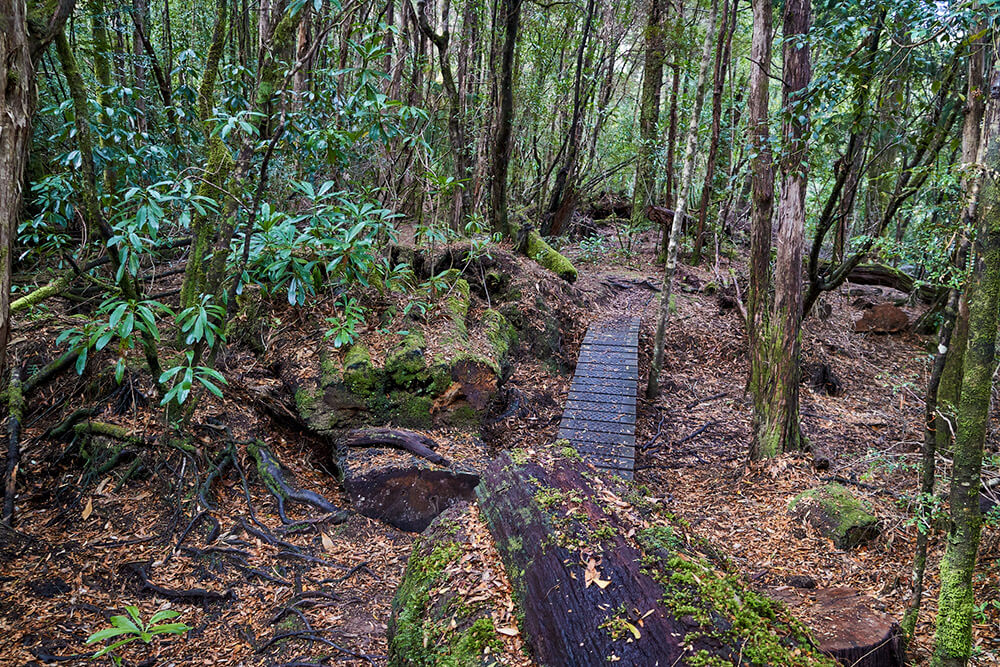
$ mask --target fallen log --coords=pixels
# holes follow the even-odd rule
[[[817,650],[808,632],[779,605],[750,589],[739,577],[724,571],[722,560],[706,555],[715,551],[689,534],[683,524],[616,478],[599,476],[568,448],[549,447],[542,452],[503,454],[488,465],[477,490],[479,507],[498,550],[518,608],[519,631],[539,664],[593,666],[617,662],[626,665],[722,664],[808,666],[836,664]],[[434,582],[413,581],[422,570],[411,562],[401,588],[413,596],[431,596],[427,614],[436,609]],[[390,664],[408,664],[410,656],[397,652]],[[427,619],[412,616],[404,620],[411,625]],[[431,549],[425,543],[415,558]],[[390,624],[401,628],[398,618]]]
[[[412,431],[384,428],[371,428],[352,431],[338,441],[338,467],[344,472],[343,487],[355,510],[365,516],[385,522],[401,530],[420,533],[427,528],[433,519],[451,506],[475,499],[474,489],[479,484],[479,476],[473,472],[448,469],[451,464],[447,458],[436,452],[438,444],[428,436]]]

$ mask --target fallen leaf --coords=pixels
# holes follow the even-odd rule
[[[324,550],[328,552],[333,552],[335,548],[332,540],[325,532],[321,532],[321,539]]]
[[[498,628],[497,631],[499,633],[508,636],[516,636],[519,634],[519,630],[515,627],[504,627],[502,628]]]
[[[89,518],[93,511],[93,506],[92,499],[89,497],[86,506],[82,513],[82,518],[85,520]]]

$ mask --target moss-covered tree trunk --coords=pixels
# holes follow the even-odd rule
[[[688,203],[695,162],[700,116],[705,90],[718,5],[718,0],[712,0],[707,27],[702,49],[698,79],[696,86],[694,105],[686,137],[684,163],[677,206],[674,212],[667,249],[667,256],[661,292],[654,346],[653,362],[650,370],[646,393],[651,398],[658,394],[658,379],[663,366],[665,331],[669,316],[673,279],[676,269],[682,224],[687,215]]]
[[[968,340],[964,360],[962,388],[957,414],[957,427],[949,498],[951,522],[940,573],[941,586],[932,666],[937,667],[966,666],[972,650],[972,627],[975,610],[972,581],[982,522],[979,501],[981,465],[988,424],[1000,300],[1000,157],[1000,70],[994,70],[982,139],[985,157],[981,162],[985,170],[980,198],[980,223],[975,245],[975,267],[968,286],[969,322]]]
[[[636,169],[631,218],[634,226],[645,220],[647,207],[655,204],[656,182],[654,167],[655,146],[660,107],[660,94],[663,76],[664,48],[661,22],[662,4],[661,0],[649,0],[646,26],[644,38],[645,44],[645,51],[639,115],[639,142],[636,153]]]
[[[932,530],[931,512],[936,476],[937,451],[950,446],[954,410],[961,384],[961,360],[964,355],[968,321],[961,313],[967,314],[959,289],[952,288],[949,292],[939,328],[937,350],[934,356],[925,397],[925,425],[921,456],[920,484],[917,501],[918,529],[913,568],[912,596],[901,625],[905,637],[909,640],[913,637],[923,597],[928,548]],[[984,81],[984,51],[981,37],[973,43],[968,66],[968,90],[962,138],[963,188],[966,194],[962,228],[967,230],[976,218],[982,176],[973,167],[977,162],[980,144],[981,124],[985,106]],[[969,244],[968,239],[960,239],[952,261],[959,270],[966,265]],[[942,389],[947,378],[947,412],[943,412]]]

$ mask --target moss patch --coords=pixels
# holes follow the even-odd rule
[[[863,500],[857,498],[845,487],[835,482],[801,493],[790,502],[789,509],[794,517],[806,520],[825,535],[833,540],[835,546],[840,549],[851,549],[878,536],[880,529],[879,521],[872,512],[870,504]]]

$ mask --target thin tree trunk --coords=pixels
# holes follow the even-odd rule
[[[985,148],[982,162],[984,170],[980,201],[981,220],[976,240],[975,268],[967,288],[969,311],[969,333],[964,360],[963,379],[957,422],[949,500],[951,522],[944,555],[940,568],[940,590],[932,667],[965,667],[971,654],[974,601],[972,580],[982,523],[979,501],[981,465],[988,424],[1000,300],[1000,183],[997,178],[1000,167],[1000,71],[993,72],[981,143]]]
[[[660,107],[660,90],[662,86],[664,53],[662,30],[661,0],[649,0],[647,21],[645,35],[645,58],[642,83],[639,117],[639,142],[637,153],[636,168],[631,217],[634,226],[646,219],[647,208],[655,203],[656,180],[653,161]]]
[[[675,206],[674,191],[675,169],[675,159],[677,136],[678,109],[680,90],[680,67],[676,60],[670,66],[672,71],[671,88],[668,116],[667,142],[665,162],[666,161],[664,180],[664,202],[666,207],[673,210]],[[669,226],[664,224],[660,230],[661,240],[661,251],[665,257],[666,244],[670,231]],[[678,22],[683,19],[683,6],[679,10]]]
[[[694,106],[690,120],[686,138],[684,162],[677,206],[674,213],[667,249],[667,256],[661,292],[654,346],[654,353],[648,380],[646,394],[648,398],[654,398],[658,395],[659,387],[658,380],[663,364],[665,331],[669,316],[673,277],[676,269],[681,228],[687,213],[689,194],[693,175],[698,139],[698,131],[712,49],[719,0],[712,0],[701,56],[699,72],[695,92]]]
[[[557,173],[543,225],[543,235],[557,235],[561,233],[563,224],[569,213],[574,195],[573,186],[580,140],[583,109],[582,84],[585,56],[592,29],[593,18],[596,4],[596,0],[588,0],[582,35],[577,53],[573,95],[573,107],[571,123],[568,138],[566,159]]]
[[[736,12],[739,0],[733,0],[731,11],[727,0],[723,0],[724,4],[723,9],[722,23],[717,44],[714,71],[714,82],[712,102],[712,118],[711,135],[701,202],[699,210],[691,262],[694,265],[700,264],[704,239],[704,233],[713,186],[721,129],[722,100],[732,41],[737,17]]]
[[[913,637],[922,601],[929,540],[933,528],[930,515],[935,483],[937,447],[942,444],[938,429],[951,433],[943,415],[939,416],[940,390],[949,357],[956,357],[952,351],[953,332],[959,317],[961,294],[957,288],[951,288],[939,329],[937,350],[935,354],[925,398],[925,425],[922,452],[920,483],[917,501],[918,529],[914,559],[911,600],[901,624],[904,635],[910,641]],[[966,197],[963,213],[962,227],[967,230],[976,218],[982,175],[973,170],[979,159],[981,125],[985,106],[984,75],[984,45],[981,38],[972,42],[968,66],[968,88],[962,137],[963,187]],[[954,265],[960,269],[965,266],[969,245],[967,238],[963,238],[959,243],[953,259]]]
[[[437,49],[443,84],[448,100],[448,132],[456,170],[456,178],[459,183],[454,189],[453,208],[451,224],[456,231],[460,229],[469,212],[468,205],[472,198],[465,196],[465,189],[472,190],[470,160],[462,118],[462,105],[449,56],[450,36],[449,22],[450,0],[445,0],[442,11],[441,32],[436,34],[430,24],[426,12],[426,0],[418,0],[416,9],[420,28]]]
[[[513,100],[513,63],[519,25],[522,0],[502,0],[502,15],[504,19],[504,40],[501,63],[500,102],[493,153],[491,187],[490,223],[493,230],[509,235],[511,230],[508,217],[508,205],[507,184],[511,131],[514,111]]]

